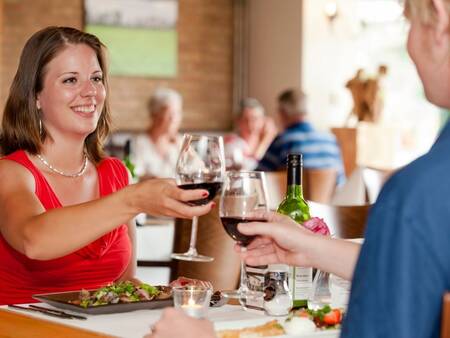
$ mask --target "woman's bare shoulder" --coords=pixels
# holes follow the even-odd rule
[[[0,176],[2,179],[2,184],[0,184],[0,190],[12,189],[13,187],[20,188],[18,187],[31,189],[33,192],[35,188],[35,183],[34,178],[31,172],[26,168],[22,165],[12,160],[6,159],[0,159]]]

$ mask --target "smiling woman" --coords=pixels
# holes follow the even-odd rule
[[[87,134],[94,132],[105,102],[106,92],[103,80],[102,71],[94,51],[86,45],[78,44],[76,45],[69,45],[63,50],[47,65],[42,91],[37,96],[36,104],[39,111],[45,112],[41,117],[46,129],[55,141],[60,135],[59,130],[76,133]]]
[[[33,302],[32,294],[97,288],[111,282],[134,278],[136,261],[134,243],[135,233],[134,216],[141,213],[189,218],[209,212],[213,204],[193,207],[183,202],[199,199],[207,192],[199,189],[188,191],[178,189],[172,180],[149,180],[129,187],[129,173],[118,159],[104,157],[102,144],[109,131],[110,118],[107,90],[107,75],[103,51],[104,47],[97,37],[69,27],[48,27],[34,34],[25,45],[3,114],[0,150],[4,156],[0,161],[0,220],[0,304]]]
[[[11,86],[10,94],[6,103],[3,121],[2,150],[6,155],[20,148],[27,150],[34,154],[41,150],[42,143],[47,137],[47,126],[42,124],[42,111],[38,96],[48,97],[52,92],[58,95],[56,83],[48,83],[49,87],[45,86],[45,82],[55,81],[54,76],[65,76],[64,81],[68,83],[77,81],[76,77],[81,75],[77,73],[78,67],[89,68],[84,63],[87,57],[90,67],[95,67],[96,75],[96,82],[100,78],[103,96],[99,111],[100,117],[97,127],[86,141],[86,149],[89,156],[94,162],[98,162],[102,157],[101,142],[109,132],[110,120],[109,104],[105,99],[105,93],[107,85],[107,77],[102,75],[106,72],[106,62],[103,50],[104,46],[95,36],[70,28],[63,28],[50,27],[35,34],[27,42],[22,53],[18,70]],[[83,54],[84,60],[78,59],[78,55],[71,55],[67,49],[74,49],[79,50],[79,54]],[[55,98],[55,102],[61,101],[68,98]],[[89,71],[80,68],[80,71]],[[57,60],[53,59],[58,56]]]

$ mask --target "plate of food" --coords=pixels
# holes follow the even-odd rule
[[[154,286],[144,283],[137,284],[130,281],[113,283],[96,290],[85,290],[66,292],[41,294],[33,295],[33,298],[58,308],[88,314],[104,314],[124,312],[146,309],[155,309],[173,306],[172,288],[168,286]]]
[[[302,309],[292,311],[286,318],[276,319],[261,318],[252,320],[237,321],[216,323],[215,327],[216,333],[218,338],[243,338],[250,337],[254,338],[261,337],[281,337],[330,338],[338,338],[343,314],[341,309],[332,309],[329,305],[317,310],[310,310]]]

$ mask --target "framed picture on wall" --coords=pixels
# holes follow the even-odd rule
[[[178,16],[178,0],[84,0],[85,8],[85,31],[97,35],[107,47],[109,52],[110,69],[111,75],[154,77],[175,77],[177,73],[177,34],[176,27]]]

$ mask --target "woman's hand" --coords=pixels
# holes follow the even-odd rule
[[[184,190],[178,187],[173,179],[149,179],[135,185],[133,195],[134,200],[138,208],[142,212],[156,216],[165,216],[183,218],[191,218],[195,216],[200,216],[206,214],[215,206],[214,202],[199,206],[190,206],[186,202],[204,199],[208,196],[208,191],[203,189],[188,190]]]
[[[317,236],[294,221],[287,216],[272,212],[266,212],[255,216],[258,218],[266,219],[268,223],[262,222],[258,222],[242,223],[238,225],[239,231],[247,235],[255,235],[260,236],[254,240],[245,248],[236,245],[235,250],[239,252],[246,263],[253,266],[279,263],[291,265],[309,267],[312,263],[309,254],[310,249],[318,238]]]
[[[215,334],[213,324],[209,321],[205,319],[196,319],[188,316],[183,312],[174,308],[168,308],[164,310],[159,321],[152,325],[150,333],[143,338],[172,338],[176,337],[191,338],[214,338]]]
[[[263,126],[261,129],[259,137],[259,141],[257,146],[253,154],[255,158],[260,159],[263,157],[267,150],[267,149],[277,134],[278,132],[277,128],[274,121],[271,117],[265,116]]]
[[[278,132],[275,122],[272,117],[267,116],[264,118],[264,122],[263,127],[261,133],[261,139],[264,140],[269,137],[272,141],[275,136],[276,136]]]
[[[176,287],[191,286],[191,285],[195,286],[199,286],[213,290],[213,286],[211,282],[202,280],[189,278],[182,276],[180,276],[175,280],[169,283],[171,287]]]

